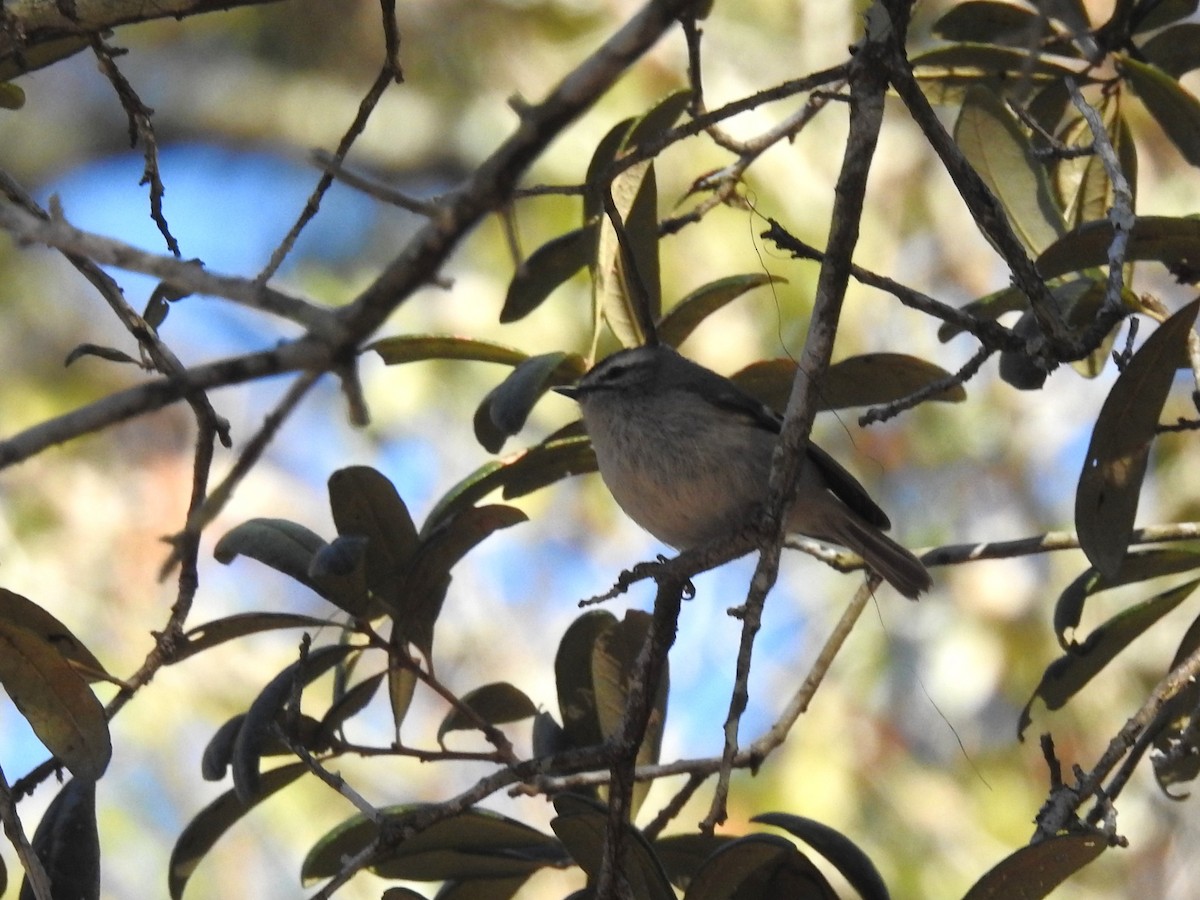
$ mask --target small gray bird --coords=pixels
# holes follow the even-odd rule
[[[766,497],[773,449],[781,429],[781,418],[726,378],[661,345],[621,350],[598,363],[574,386],[557,390],[578,400],[604,482],[624,512],[658,539],[679,550],[694,548],[745,526]],[[914,599],[931,585],[930,575],[916,556],[883,533],[891,524],[860,483],[825,452],[810,442],[787,530],[844,546],[863,557],[867,565],[905,596]]]

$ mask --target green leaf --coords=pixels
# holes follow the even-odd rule
[[[962,311],[978,319],[986,321],[995,321],[1007,313],[1028,308],[1029,304],[1027,296],[1016,287],[1008,287],[983,296],[964,305]],[[945,343],[964,332],[963,328],[953,323],[945,322],[938,328],[938,340]]]
[[[1116,587],[1189,571],[1200,567],[1200,553],[1176,549],[1149,549],[1129,553],[1123,559],[1119,569],[1112,577],[1106,577],[1093,568],[1088,568],[1063,591],[1055,605],[1054,627],[1060,646],[1066,651],[1078,645],[1066,633],[1078,627],[1086,600],[1091,596]]]
[[[311,771],[306,763],[295,763],[262,773],[259,792],[248,802],[243,802],[234,790],[226,791],[194,817],[179,836],[172,851],[168,869],[168,884],[171,900],[180,900],[188,882],[200,862],[221,836],[254,807],[301,776]]]
[[[988,871],[968,892],[962,900],[1008,900],[1019,897],[1023,900],[1039,900],[1049,895],[1055,888],[1096,858],[1103,852],[1107,845],[1103,836],[1088,834],[1062,834],[1017,850]]]
[[[52,900],[99,900],[101,855],[96,816],[94,780],[75,777],[63,785],[44,813],[30,844],[52,884]],[[35,900],[33,888],[26,877],[20,892],[20,900]]]
[[[449,335],[408,335],[382,339],[367,345],[364,349],[376,351],[387,366],[430,360],[464,360],[495,363],[514,366],[525,360],[529,355],[518,349],[494,342]]]
[[[374,861],[370,869],[381,877],[419,881],[527,875],[562,856],[553,852],[556,843],[552,837],[497,813],[479,809],[470,809],[455,816],[438,821],[390,848],[387,855]],[[323,836],[308,853],[301,868],[301,879],[306,886],[319,879],[332,877],[341,871],[347,858],[357,855],[371,845],[379,835],[379,826],[361,814],[342,823]],[[432,804],[415,804],[389,807],[381,811],[386,818],[399,819],[431,809]]]
[[[752,273],[722,278],[704,285],[693,291],[676,304],[657,324],[659,342],[676,348],[710,315],[755,287],[771,283],[786,283],[786,279],[764,273]]]
[[[70,35],[65,37],[39,42],[31,47],[23,47],[19,54],[10,54],[0,61],[0,80],[5,81],[31,71],[45,67],[75,54],[91,46],[90,35]]]
[[[38,739],[78,778],[93,781],[103,776],[111,757],[111,741],[104,709],[75,667],[51,640],[23,626],[0,620],[0,683],[15,706],[28,721]]]
[[[862,900],[888,900],[889,892],[881,875],[871,860],[860,847],[840,832],[824,824],[810,818],[783,813],[767,813],[753,817],[751,821],[781,828],[803,841],[833,865],[859,894]]]
[[[1158,216],[1138,216],[1130,232],[1126,257],[1127,261],[1148,260],[1161,262],[1169,268],[1192,264],[1200,257],[1200,219]],[[1113,233],[1111,223],[1104,221],[1085,224],[1065,235],[1045,250],[1037,260],[1037,267],[1043,278],[1053,278],[1065,274],[1107,264]]]
[[[838,895],[817,868],[789,842],[774,835],[752,834],[729,843],[715,852],[695,876],[686,893],[687,900],[838,900]]]
[[[1175,79],[1200,67],[1200,23],[1186,23],[1173,26],[1158,33],[1141,46],[1141,53],[1149,63],[1169,76]]]
[[[587,363],[577,353],[553,352],[528,358],[515,367],[504,380],[487,394],[476,411],[474,425],[476,438],[484,448],[493,453],[498,452],[507,438],[517,433],[523,427],[534,404],[552,387],[574,382],[585,372]]]
[[[329,625],[328,620],[305,615],[288,613],[255,612],[237,614],[197,626],[185,632],[184,640],[178,647],[173,661],[177,662],[231,640],[266,631],[285,628],[323,628]]]
[[[534,251],[518,268],[509,286],[499,320],[503,324],[514,322],[524,317],[541,305],[553,291],[579,271],[592,263],[596,258],[599,223],[594,221],[551,240]]]
[[[437,503],[422,527],[422,536],[494,491],[503,488],[505,499],[519,497],[571,475],[596,471],[597,465],[589,440],[585,437],[571,437],[558,440],[549,440],[500,459],[486,463],[449,490]]]
[[[1033,154],[1032,147],[1016,118],[991,89],[979,86],[968,90],[954,130],[954,138],[961,151],[1003,206],[1017,235],[1031,252],[1039,253],[1055,241],[1065,230],[1061,213],[1053,199],[1044,167]]]
[[[1165,615],[1174,609],[1194,591],[1200,580],[1196,579],[1127,608],[1095,629],[1082,644],[1075,645],[1072,650],[1051,663],[1046,669],[1038,686],[1022,711],[1018,726],[1018,735],[1021,736],[1031,720],[1030,712],[1034,700],[1041,698],[1049,710],[1059,709],[1134,640]]]
[[[410,708],[419,678],[415,670],[415,664],[409,655],[407,639],[402,628],[397,624],[393,628],[389,642],[389,664],[387,672],[389,703],[392,711],[394,732],[398,743],[400,738],[401,726]]]
[[[504,724],[536,716],[537,708],[528,696],[508,682],[498,682],[485,685],[469,692],[461,698],[461,702],[487,723],[493,725]],[[457,730],[471,730],[477,727],[471,717],[458,708],[454,708],[443,720],[437,732],[437,739],[440,745],[447,733]]]
[[[585,193],[583,201],[583,225],[599,220],[604,214],[604,207],[601,193],[605,187],[601,182],[602,177],[615,161],[635,120],[631,116],[615,124],[598,143],[589,162],[585,178],[588,189]]]
[[[285,668],[268,683],[250,706],[235,743],[231,766],[235,790],[243,803],[248,804],[259,794],[261,788],[260,759],[272,734],[277,718],[298,691],[361,648],[345,644],[337,644],[312,649],[301,659]]]
[[[1190,164],[1200,167],[1200,101],[1165,72],[1127,56],[1120,56],[1119,68],[1147,110]]]
[[[1145,473],[1150,445],[1155,436],[1158,420],[1176,371],[1184,361],[1187,340],[1200,309],[1200,300],[1195,300],[1170,317],[1140,347],[1112,387],[1095,424],[1076,492],[1075,521],[1082,548],[1095,569],[1110,577],[1118,571],[1133,530],[1142,481]]]
[[[318,593],[319,589],[308,574],[313,555],[327,542],[304,526],[284,519],[268,518],[255,518],[233,528],[220,539],[214,549],[214,557],[223,564],[229,564],[239,555],[247,556],[281,572]]]
[[[559,815],[551,821],[551,826],[577,864],[593,879],[599,871],[608,821],[608,814],[601,805],[578,795],[562,794],[554,798],[554,806]],[[633,896],[642,900],[675,900],[676,896],[665,873],[650,844],[639,830],[627,824],[623,837],[620,871],[628,880]]]

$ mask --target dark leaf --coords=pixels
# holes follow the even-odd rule
[[[314,555],[326,542],[309,529],[297,523],[282,519],[268,518],[256,518],[234,527],[219,540],[214,550],[214,557],[223,564],[228,564],[241,554],[279,571],[319,593],[319,589],[309,577],[308,572]]]
[[[387,365],[394,365],[429,360],[465,360],[495,363],[514,366],[526,359],[528,354],[515,348],[493,342],[450,335],[407,335],[382,339],[367,345],[364,349],[375,350]]]
[[[1047,896],[1060,884],[1099,856],[1106,846],[1104,837],[1096,835],[1066,834],[1055,836],[1037,844],[1026,846],[1011,854],[986,873],[968,892],[962,900],[1011,900],[1016,897],[1025,900],[1038,900]]]
[[[1123,56],[1120,60],[1120,69],[1148,111],[1187,161],[1194,166],[1200,166],[1200,101],[1171,77],[1154,66],[1139,62],[1131,57]]]
[[[1144,32],[1162,27],[1189,16],[1196,12],[1198,5],[1197,0],[1140,0],[1134,12],[1135,25],[1133,29],[1134,33]]]
[[[52,885],[51,900],[100,900],[100,849],[96,816],[94,780],[75,777],[64,785],[47,808],[30,843]],[[31,884],[25,878],[20,893],[20,900],[34,900],[35,894]]]
[[[262,773],[258,794],[248,803],[244,803],[233,790],[225,792],[196,815],[179,836],[172,851],[168,872],[168,884],[171,900],[180,900],[191,876],[202,859],[221,837],[247,812],[263,800],[290,784],[310,770],[305,763],[295,763]]]
[[[829,410],[889,403],[903,398],[950,374],[946,370],[916,357],[893,353],[871,353],[847,358],[831,365],[827,371],[819,399],[819,410]],[[797,366],[789,357],[753,363],[730,377],[732,381],[772,409],[780,411],[786,408]],[[967,395],[962,385],[955,385],[929,398],[941,402],[961,402]]]
[[[356,466],[338,470],[331,475],[328,485],[331,509],[338,532],[343,538],[360,537],[366,540],[364,567],[365,583],[374,602],[370,604],[372,614],[383,612],[380,604],[394,593],[419,545],[417,531],[407,507],[389,479],[374,469],[366,466]],[[353,595],[352,590],[337,592],[346,599]]]
[[[1151,38],[1140,48],[1143,56],[1155,67],[1175,79],[1200,67],[1200,23],[1185,23],[1168,28]]]
[[[1088,598],[1103,591],[1123,585],[1145,581],[1153,578],[1176,574],[1200,568],[1200,553],[1173,549],[1150,549],[1130,553],[1124,557],[1118,570],[1113,577],[1107,578],[1093,568],[1087,569],[1064,590],[1055,605],[1054,628],[1061,647],[1066,651],[1077,645],[1068,638],[1067,633],[1078,627],[1084,604]]]
[[[511,900],[529,878],[526,874],[507,878],[480,879],[464,881],[453,881],[445,883],[435,896],[434,900]]]
[[[1046,669],[1038,686],[1022,711],[1018,726],[1018,736],[1022,735],[1031,720],[1030,713],[1034,700],[1040,697],[1049,710],[1059,709],[1134,640],[1188,597],[1200,582],[1198,578],[1126,609],[1096,628],[1082,644],[1077,644],[1067,653],[1050,664]]]
[[[95,356],[110,361],[131,364],[138,364],[137,360],[120,350],[89,343],[85,343],[77,346],[68,354],[64,362],[66,368],[83,356]]]
[[[243,803],[248,804],[258,795],[260,788],[259,760],[265,751],[278,717],[297,692],[360,648],[345,644],[313,648],[301,659],[287,667],[268,683],[250,706],[236,740],[231,765],[235,789]]]
[[[657,324],[659,342],[676,348],[710,315],[752,289],[765,284],[776,283],[786,283],[786,279],[764,273],[751,273],[726,277],[701,286],[679,301]]]
[[[551,240],[534,251],[518,268],[509,286],[499,320],[503,325],[519,320],[541,305],[553,291],[579,271],[592,263],[596,256],[599,226],[596,221]]]
[[[686,893],[686,900],[838,900],[838,895],[815,866],[787,840],[772,835],[752,834],[729,843],[712,854],[693,879]]]
[[[918,54],[911,59],[915,76],[933,104],[960,104],[969,90],[984,85],[999,93],[1016,84],[1029,84],[1031,88],[1061,82],[1065,75],[1078,75],[1081,67],[1077,60],[1053,57],[1045,53],[999,46],[991,43],[959,43]]]
[[[1109,576],[1117,572],[1132,535],[1143,477],[1159,417],[1177,369],[1185,358],[1186,343],[1200,307],[1198,299],[1175,313],[1144,342],[1115,382],[1096,421],[1076,492],[1075,521],[1082,550],[1096,569]]]
[[[401,727],[410,707],[419,679],[415,669],[416,664],[412,659],[408,651],[408,644],[402,631],[398,626],[394,626],[391,634],[389,666],[387,671],[389,703],[392,711],[395,736],[399,740]]]
[[[652,846],[673,884],[682,889],[686,889],[698,871],[713,853],[737,839],[731,836],[712,834],[695,833],[691,834],[674,835],[654,841]]]
[[[493,491],[503,488],[505,500],[521,496],[569,476],[596,471],[597,465],[589,440],[585,437],[573,437],[550,441],[518,451],[502,459],[486,463],[449,490],[437,503],[422,527],[422,534],[426,535],[453,516],[470,507]]]
[[[150,298],[142,314],[142,318],[151,329],[156,331],[165,322],[170,310],[167,300],[156,291]]]
[[[253,612],[234,615],[197,626],[187,631],[184,636],[185,640],[177,647],[174,661],[177,662],[231,640],[266,631],[287,628],[323,628],[329,625],[328,620],[304,615],[288,613]]]
[[[537,712],[534,717],[532,732],[532,751],[534,757],[543,757],[566,751],[571,747],[564,730],[549,712]]]
[[[586,175],[586,183],[589,189],[584,195],[582,224],[586,226],[589,222],[598,221],[604,214],[604,208],[601,192],[606,186],[604,179],[606,172],[615,161],[635,120],[627,117],[613,126],[598,143],[590,160]]]
[[[382,877],[419,881],[528,875],[554,859],[555,839],[512,819],[486,810],[470,809],[458,815],[439,821],[404,840],[371,866],[371,870]],[[319,879],[332,877],[341,871],[346,859],[361,852],[375,841],[380,827],[360,814],[345,821],[323,836],[311,849],[302,865],[301,878],[306,885]],[[383,814],[394,818],[427,808],[421,805],[402,805],[382,810]]]
[[[32,630],[0,619],[0,683],[15,706],[28,721],[39,740],[79,779],[96,780],[104,773],[111,757],[111,741],[104,709],[76,668],[51,640]]]
[[[1152,216],[1139,216],[1130,232],[1126,257],[1127,261],[1148,260],[1158,261],[1170,268],[1200,259],[1200,219]],[[1086,224],[1065,235],[1046,250],[1037,260],[1038,270],[1045,279],[1108,264],[1109,249],[1113,236],[1112,226],[1106,221]]]
[[[552,828],[576,863],[593,879],[598,873],[601,863],[608,818],[607,811],[600,805],[577,795],[562,794],[554,797],[554,806],[559,815],[550,822]],[[627,878],[634,897],[644,900],[675,900],[676,896],[664,871],[651,846],[639,830],[628,824],[623,838],[620,871]]]
[[[1033,46],[1049,33],[1046,20],[1035,12],[1006,2],[991,2],[987,0],[969,0],[953,7],[933,25],[933,33],[946,40],[985,43],[1009,44],[1019,47]]]
[[[858,892],[862,900],[888,900],[890,895],[881,875],[869,857],[852,841],[840,832],[828,826],[809,818],[783,813],[767,813],[753,817],[751,821],[782,828],[806,843],[834,866]]]
[[[1194,716],[1200,700],[1200,681],[1192,677],[1174,696],[1167,700],[1152,726],[1158,729],[1153,734],[1154,752],[1149,755],[1159,787],[1172,799],[1184,799],[1187,795],[1175,795],[1168,789],[1173,785],[1193,781],[1200,773],[1200,748],[1196,744]],[[1168,671],[1174,671],[1200,647],[1200,617],[1190,625],[1180,643]]]
[[[460,698],[462,703],[488,724],[497,725],[521,720],[537,715],[537,708],[528,696],[508,682],[498,682],[485,685],[469,692]],[[468,730],[476,728],[474,721],[464,712],[455,707],[443,720],[437,732],[437,739],[440,744],[447,733],[457,730]]]
[[[964,305],[962,311],[982,320],[989,321],[997,320],[1004,314],[1028,308],[1029,302],[1025,294],[1015,287],[1008,287],[983,296]],[[947,342],[959,334],[963,333],[964,329],[950,322],[944,322],[938,329],[938,339],[942,342]]]
[[[365,709],[377,692],[387,672],[380,672],[363,680],[348,690],[331,706],[322,719],[316,739],[318,743],[327,743],[332,740],[333,736],[344,727],[345,722]]]
[[[528,358],[514,368],[512,372],[483,399],[474,417],[475,436],[488,452],[497,453],[507,438],[517,433],[523,426],[533,405],[552,387],[573,382],[583,374],[586,368],[584,361],[577,353],[555,352]]]
[[[221,725],[206,746],[201,758],[201,774],[204,779],[210,781],[218,781],[223,779],[233,756],[235,743],[245,717],[244,713],[233,716]]]
[[[633,123],[621,147],[622,151],[641,147],[656,139],[672,127],[686,111],[691,100],[691,91],[682,88],[666,96],[644,115]]]
[[[427,900],[426,896],[406,887],[392,887],[386,889],[381,896],[380,900]],[[441,894],[439,891],[439,898]]]
[[[981,86],[968,89],[954,132],[954,138],[961,151],[1003,206],[1017,235],[1031,253],[1039,253],[1051,245],[1065,230],[1061,212],[1053,199],[1044,166],[1034,155],[1031,145],[1015,116],[992,90]]]
[[[395,619],[406,641],[416,645],[427,658],[431,655],[433,631],[450,579],[450,571],[467,553],[496,531],[508,528],[527,520],[527,515],[519,509],[498,504],[479,507],[468,507],[450,519],[442,521],[436,528],[423,538],[419,549],[393,603]]]

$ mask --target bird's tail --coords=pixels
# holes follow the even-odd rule
[[[867,566],[909,599],[916,600],[921,592],[928,590],[932,584],[931,577],[922,562],[910,551],[873,526],[853,516],[841,516],[837,523],[836,534],[831,534],[830,538],[862,556]]]

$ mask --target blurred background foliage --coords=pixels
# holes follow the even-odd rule
[[[1057,651],[1049,619],[1054,597],[1087,565],[1080,552],[1067,552],[943,568],[934,592],[912,607],[887,591],[853,635],[809,714],[756,778],[736,775],[727,830],[739,834],[757,811],[784,808],[837,826],[870,852],[897,897],[954,897],[1029,836],[1048,778],[1036,741],[1016,743],[1017,715]],[[336,146],[382,58],[378,5],[370,0],[290,0],[272,5],[119,29],[120,68],[155,113],[168,219],[187,256],[234,275],[254,275],[300,211],[318,175],[307,154]],[[117,673],[133,671],[150,647],[175,593],[157,574],[186,507],[191,472],[192,420],[179,406],[42,454],[0,477],[0,582],[54,611]],[[822,415],[814,435],[863,479],[912,547],[1020,537],[1071,527],[1074,488],[1093,421],[1115,373],[1087,381],[1065,366],[1038,392],[1018,392],[997,380],[994,362],[969,384],[965,404],[927,404],[897,421],[860,430],[852,415]],[[437,193],[474,168],[515,124],[509,98],[535,99],[639,5],[629,0],[405,0],[398,9],[406,83],[387,92],[348,163],[414,195]],[[217,566],[210,547],[232,525],[257,515],[287,517],[332,536],[324,484],[332,469],[362,462],[387,473],[419,520],[438,496],[489,457],[471,435],[473,409],[500,377],[488,364],[440,362],[390,368],[363,358],[370,427],[351,430],[336,385],[326,383],[289,423],[210,532],[193,624],[245,609],[328,611],[293,583],[245,561]],[[532,521],[493,537],[457,569],[439,636],[439,675],[459,691],[502,678],[554,709],[553,652],[580,599],[604,591],[622,568],[662,550],[621,516],[593,476],[520,500]],[[117,754],[98,791],[106,899],[165,893],[166,856],[183,825],[223,787],[199,781],[199,755],[211,732],[296,653],[293,635],[250,637],[165,670],[114,723]],[[750,168],[745,209],[721,208],[661,244],[665,302],[726,274],[765,272],[788,280],[754,291],[706,321],[683,350],[726,374],[755,359],[800,353],[817,266],[792,260],[756,238],[770,215],[816,246],[823,245],[845,133],[845,115],[833,109]],[[73,223],[160,252],[121,105],[87,53],[21,78],[26,107],[0,115],[0,164],[44,202],[56,194]],[[63,369],[63,358],[81,341],[135,349],[87,284],[54,253],[0,241],[0,424],[8,435],[139,379],[133,369],[86,357]],[[955,305],[1005,286],[1008,278],[915,129],[904,115],[885,119],[856,262]],[[453,287],[425,289],[394,314],[382,334],[453,333],[500,341],[531,353],[588,348],[589,288],[579,276],[534,314],[508,327],[495,324],[514,266],[501,221],[479,227],[443,272]],[[859,32],[862,3],[720,1],[703,27],[709,107],[841,61]],[[745,560],[699,578],[672,656],[672,701],[662,759],[718,753],[739,628],[724,612],[743,597],[749,567]],[[304,849],[353,810],[315,782],[265,804],[213,850],[189,885],[189,897],[295,897]],[[1144,769],[1121,801],[1118,825],[1133,847],[1105,854],[1055,897],[1192,896],[1192,853],[1200,837],[1192,804],[1167,801]],[[336,186],[278,280],[335,305],[354,295],[411,234],[417,219]],[[854,581],[792,554],[767,607],[744,734],[753,738],[793,691]],[[1036,712],[1032,734],[1051,728],[1063,762],[1088,767],[1158,678],[1192,609],[1147,636],[1061,712]],[[674,33],[539,159],[526,184],[578,184],[594,144],[613,125],[684,85],[685,45]],[[938,344],[935,324],[878,292],[852,284],[834,358],[880,350],[912,353],[954,371],[971,353],[966,341]],[[196,296],[174,306],[161,334],[187,364],[273,344],[274,322]],[[442,799],[486,769],[391,760],[342,761],[343,774],[382,803]],[[1139,213],[1182,215],[1200,208],[1200,178],[1138,113]],[[1156,446],[1140,521],[1198,519],[1194,450],[1185,435],[1164,436]],[[662,211],[726,157],[701,138],[671,148],[657,164]],[[512,216],[524,252],[578,224],[578,200],[546,196],[519,202]],[[283,388],[272,381],[212,394],[238,442],[251,433]],[[18,713],[0,706],[0,757],[11,780],[45,757]],[[575,416],[565,399],[544,401],[509,450],[535,441]],[[405,731],[427,743],[445,708],[420,692]],[[544,800],[499,798],[487,805],[542,827],[553,813]],[[537,875],[520,897],[562,897],[574,883],[565,874]],[[934,45],[929,26],[950,3],[920,4],[909,48]],[[727,126],[745,137],[776,121],[784,103],[749,112]],[[1135,286],[1178,303],[1182,289],[1144,267]],[[115,273],[135,308],[150,295],[151,279]],[[363,874],[341,895],[378,897],[383,883]],[[21,810],[30,829],[52,793],[46,785]],[[677,821],[690,829],[708,802],[704,790]],[[368,739],[387,741],[391,716],[381,707]],[[645,588],[609,605],[648,604]],[[658,785],[646,807],[671,795]]]

